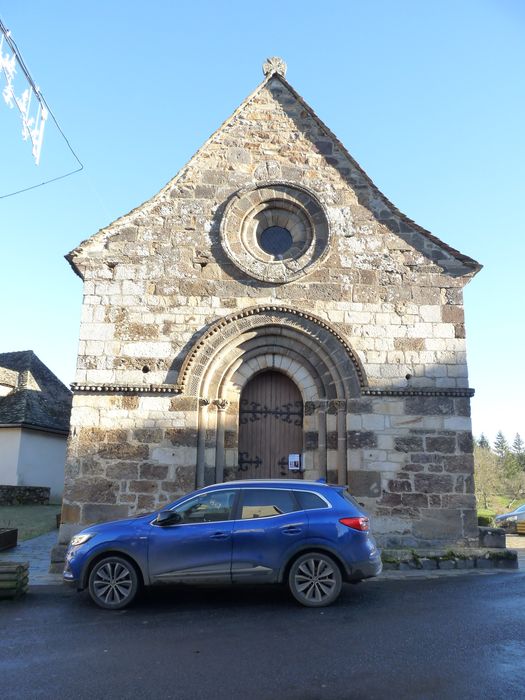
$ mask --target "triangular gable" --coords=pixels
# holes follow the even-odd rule
[[[202,153],[245,111],[251,103],[267,86],[275,90],[276,81],[291,95],[346,160],[350,171],[341,173],[346,180],[349,187],[357,191],[366,189],[369,203],[365,203],[360,199],[360,203],[372,213],[376,219],[411,246],[442,266],[445,271],[454,276],[477,273],[482,266],[473,259],[445,243],[404,214],[378,189],[370,178],[335,135],[324,123],[302,97],[287,81],[277,65],[268,64],[268,74],[258,86],[203,144],[192,157],[166,185],[150,199],[105,227],[70,252],[66,257],[76,273],[82,275],[74,259],[92,255],[103,257],[106,240],[133,223],[134,216],[138,216],[142,219],[176,186],[178,182],[198,160]]]

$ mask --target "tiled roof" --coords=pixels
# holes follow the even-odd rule
[[[31,350],[16,352],[0,353],[0,385],[7,386],[8,395],[0,396],[0,426],[22,426],[46,429],[67,433],[69,429],[72,395],[70,391],[38,358]]]

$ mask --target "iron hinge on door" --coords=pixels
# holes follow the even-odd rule
[[[240,452],[238,459],[238,471],[247,471],[251,467],[258,469],[262,465],[262,461],[260,457],[250,458],[249,452]]]

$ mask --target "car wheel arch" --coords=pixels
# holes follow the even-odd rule
[[[95,565],[103,559],[110,556],[117,556],[122,558],[129,562],[134,567],[139,579],[139,583],[141,587],[147,585],[147,581],[140,565],[128,552],[117,548],[113,548],[98,552],[85,565],[82,575],[79,588],[83,590],[83,589],[87,588],[90,574]]]
[[[279,583],[286,583],[291,568],[296,560],[304,554],[313,553],[318,553],[325,554],[331,557],[337,565],[341,573],[344,582],[347,580],[349,575],[349,571],[337,553],[332,548],[320,545],[313,545],[309,546],[304,546],[297,550],[293,554],[288,560],[285,565],[281,568],[278,579]]]

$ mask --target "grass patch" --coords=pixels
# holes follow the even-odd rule
[[[18,528],[18,541],[26,540],[56,529],[56,514],[60,512],[61,506],[57,504],[53,505],[30,505],[0,506],[0,528]]]

